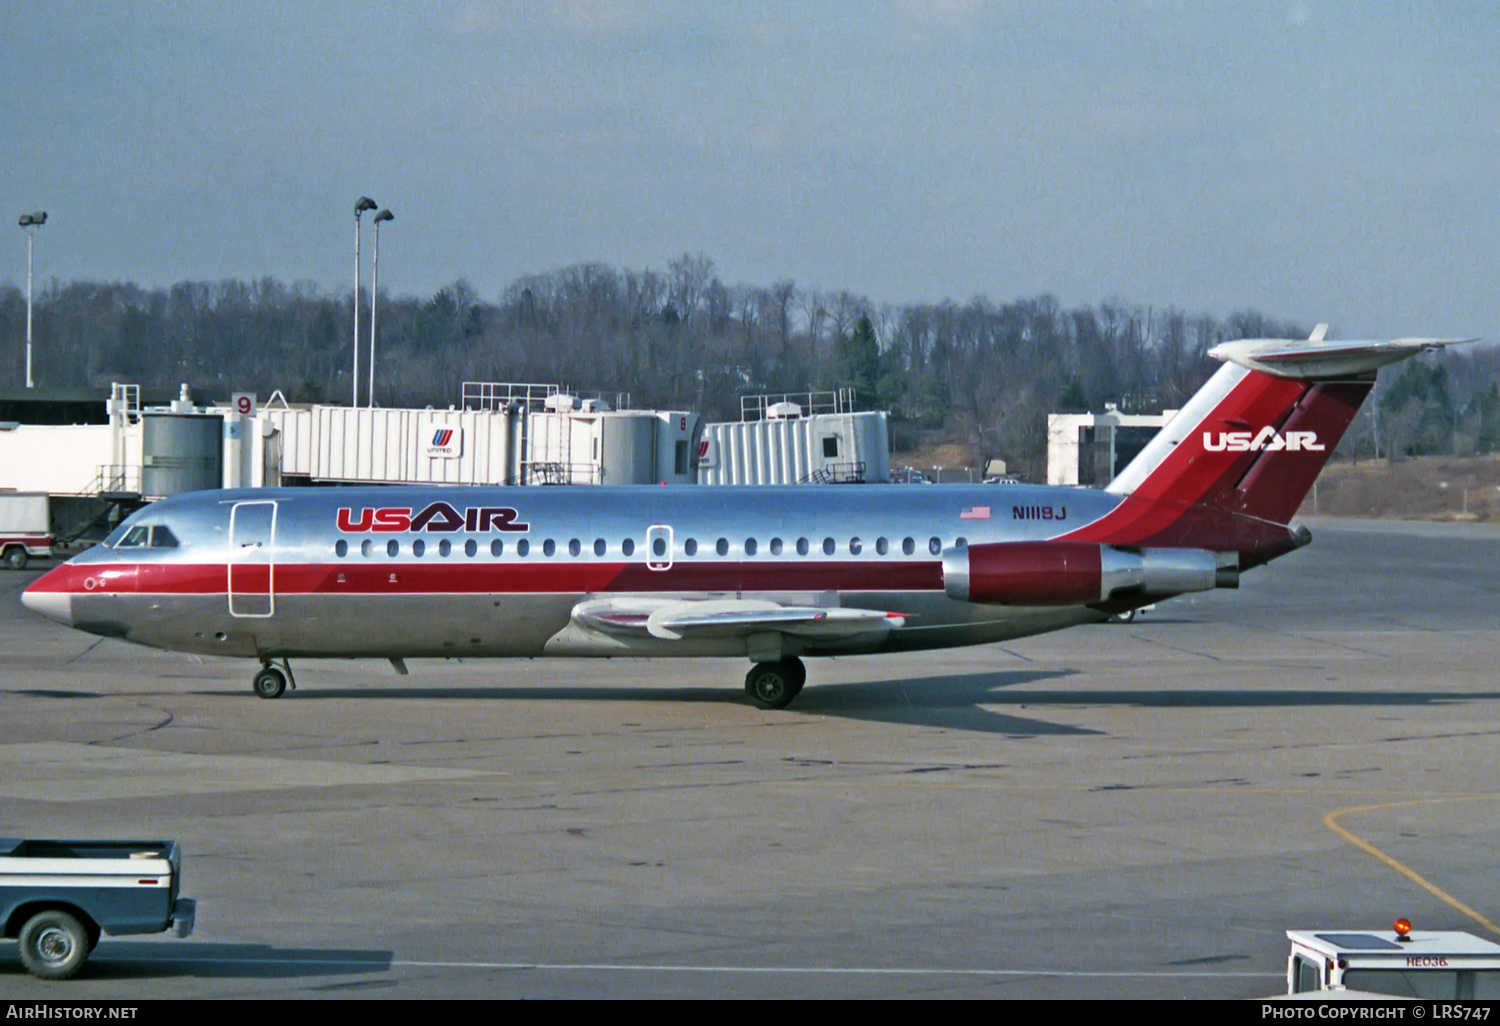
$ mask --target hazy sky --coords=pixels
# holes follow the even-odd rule
[[[43,278],[133,280],[142,284],[267,275],[348,290],[353,276],[353,200],[364,192],[397,216],[381,230],[381,285],[419,295],[464,276],[491,300],[515,277],[582,261],[655,269],[686,250],[711,255],[724,281],[851,289],[888,302],[1057,294],[1066,304],[1122,299],[1223,315],[1245,306],[1308,323],[1329,319],[1342,334],[1500,334],[1500,8],[1493,0],[1409,2],[910,0],[811,3],[536,0],[401,3],[4,0],[0,7],[0,213],[50,212],[36,249]],[[25,238],[18,228],[0,252],[0,280],[25,281]]]

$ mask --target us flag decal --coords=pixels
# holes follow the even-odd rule
[[[991,508],[988,506],[975,506],[961,512],[960,517],[961,520],[987,520],[991,518]]]

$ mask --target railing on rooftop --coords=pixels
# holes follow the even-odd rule
[[[464,381],[462,389],[462,409],[495,410],[509,406],[521,406],[537,410],[543,409],[549,398],[562,394],[574,397],[573,410],[579,411],[584,400],[601,400],[613,410],[632,409],[631,393],[625,392],[594,391],[587,392],[566,388],[558,384],[513,382],[492,382]]]
[[[856,412],[856,390],[852,388],[841,388],[836,390],[742,396],[740,401],[741,407],[741,421],[747,422],[767,419],[770,408],[782,403],[793,403],[800,408],[802,416],[833,414],[847,414]]]

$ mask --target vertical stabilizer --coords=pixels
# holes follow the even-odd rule
[[[1219,345],[1209,354],[1227,362],[1106,489],[1124,499],[1111,514],[1067,537],[1125,545],[1188,545],[1241,553],[1243,565],[1253,565],[1296,546],[1288,525],[1373,386],[1377,368],[1435,347],[1469,340],[1411,339],[1363,342],[1326,342],[1315,333],[1312,340],[1243,340]]]

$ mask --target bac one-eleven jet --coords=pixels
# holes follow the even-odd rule
[[[763,708],[784,708],[804,686],[804,656],[859,654],[983,644],[1100,620],[1173,595],[1237,586],[1239,575],[1307,543],[1309,534],[1291,519],[1384,365],[1457,340],[1323,341],[1320,328],[1310,340],[1239,340],[1211,350],[1224,365],[1106,489],[977,485],[914,487],[372,487],[211,491],[172,497],[136,512],[102,543],[38,578],[22,596],[26,607],[80,630],[164,649],[259,659],[254,691],[275,699],[291,680],[291,658],[379,656],[403,671],[410,657],[748,656],[747,693]]]

